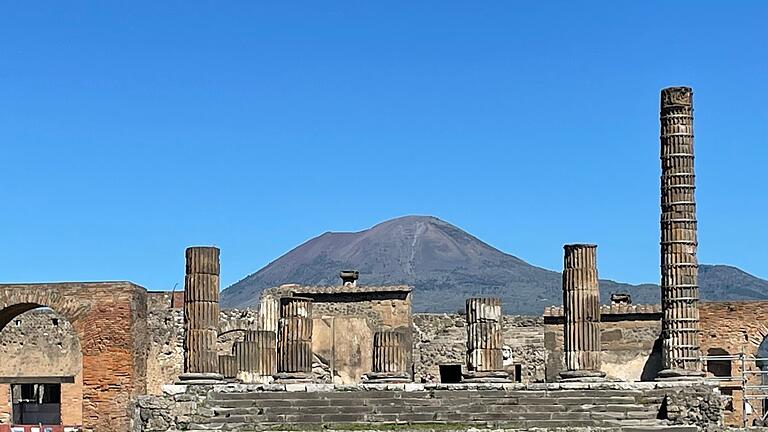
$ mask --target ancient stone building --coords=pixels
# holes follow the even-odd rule
[[[60,320],[56,323],[73,332],[77,342],[63,336],[59,330],[47,331],[48,344],[40,340],[39,333],[32,346],[47,346],[52,350],[37,357],[43,361],[39,368],[18,364],[14,373],[3,379],[5,384],[34,384],[38,387],[22,388],[19,395],[3,396],[0,400],[10,404],[16,396],[20,399],[44,401],[47,396],[39,394],[42,387],[49,396],[54,394],[50,387],[39,386],[57,381],[62,384],[60,398],[67,400],[60,412],[61,421],[95,430],[127,430],[130,424],[132,399],[146,392],[147,348],[147,294],[144,289],[129,282],[94,283],[8,284],[0,285],[0,329],[42,320],[39,315],[26,315],[25,312],[44,307],[52,309]],[[19,345],[8,344],[2,348],[16,354],[21,353]],[[13,339],[13,331],[0,333],[5,337]],[[41,330],[42,322],[27,328]],[[67,355],[55,356],[57,350]],[[7,412],[8,404],[0,411]],[[34,354],[26,354],[31,361]],[[77,401],[82,401],[78,410]]]

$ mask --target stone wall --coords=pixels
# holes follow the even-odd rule
[[[14,318],[0,333],[0,356],[3,360],[0,364],[0,377],[49,378],[70,378],[73,382],[61,383],[61,397],[62,403],[61,418],[63,424],[78,425],[82,423],[82,355],[78,338],[72,325],[63,317],[52,310],[42,308],[29,311]],[[17,382],[12,379],[4,379],[0,386],[0,423],[10,423],[11,413],[10,383]]]
[[[601,319],[602,369],[608,377],[628,381],[645,381],[654,379],[661,366],[659,338],[661,329],[661,305],[601,305]],[[563,314],[562,307],[549,307],[544,312],[545,344],[547,353],[546,376],[548,381],[558,380],[558,374],[564,370],[563,335]]]
[[[528,429],[533,428],[603,428],[620,431],[623,425],[650,431],[664,424],[692,425],[703,428],[717,428],[720,420],[720,400],[715,387],[693,383],[612,383],[594,384],[463,384],[445,385],[393,384],[342,386],[315,384],[269,385],[167,386],[163,396],[148,396],[139,398],[135,412],[136,430],[151,432],[189,430],[332,430],[359,429],[363,423],[368,430],[391,429],[396,422],[401,426],[413,425],[421,430],[465,430],[476,427]]]
[[[163,385],[174,383],[183,371],[183,346],[184,332],[183,303],[183,292],[173,294],[169,292],[149,292],[147,305],[147,326],[149,338],[149,343],[147,361],[147,394],[161,394]],[[220,318],[220,335],[218,341],[219,354],[232,354],[232,348],[235,342],[243,339],[243,332],[237,329],[256,329],[258,313],[255,309],[226,309],[221,311]]]
[[[331,376],[329,380],[338,384],[359,382],[364,375],[372,371],[373,333],[379,330],[397,330],[405,334],[409,345],[412,345],[412,312],[411,287],[405,286],[302,286],[292,284],[266,290],[263,294],[276,297],[297,296],[311,298],[313,302],[312,317],[313,321],[312,347],[315,364],[313,368],[320,374],[327,370]],[[414,362],[409,352],[407,361],[409,372]]]
[[[415,382],[440,382],[439,366],[450,364],[461,365],[466,372],[466,345],[467,333],[465,316],[458,314],[414,314],[413,320],[414,332],[414,360]],[[542,381],[544,377],[545,352],[543,319],[541,317],[504,315],[502,323],[504,330],[503,343],[512,350],[512,358],[507,367],[512,375],[516,365],[520,365],[522,382]]]
[[[82,359],[82,424],[88,429],[99,431],[124,430],[129,427],[129,409],[133,398],[146,392],[146,377],[147,333],[146,320],[147,298],[145,290],[129,282],[96,282],[90,283],[0,284],[0,329],[12,324],[14,319],[24,313],[41,306],[50,307],[71,324],[79,342]]]

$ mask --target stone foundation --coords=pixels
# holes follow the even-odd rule
[[[513,429],[548,428],[602,428],[608,430],[629,430],[633,428],[657,428],[667,425],[690,425],[690,430],[719,427],[721,417],[720,396],[715,387],[699,383],[632,383],[484,384],[425,385],[410,384],[369,384],[338,386],[328,384],[164,386],[164,396],[145,396],[139,398],[135,412],[135,424],[140,431],[221,430],[306,430],[359,428],[359,423],[367,423],[366,429],[390,429],[395,425],[413,425],[421,430],[426,428],[466,430],[473,427],[487,427]]]

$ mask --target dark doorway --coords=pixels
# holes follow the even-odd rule
[[[440,377],[440,383],[460,383],[462,379],[461,365],[453,364],[445,364],[443,365],[439,365]]]
[[[706,364],[708,372],[712,373],[716,377],[731,377],[731,360],[725,359],[718,359],[716,360],[707,360]],[[730,354],[726,350],[719,348],[710,348],[707,353],[708,356],[729,356]]]
[[[11,384],[12,404],[13,423],[21,425],[33,425],[37,424],[52,425],[56,425],[61,424],[61,384]]]

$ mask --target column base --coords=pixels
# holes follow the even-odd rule
[[[187,385],[204,385],[221,384],[225,381],[222,375],[218,373],[184,373],[179,376],[176,384]]]
[[[366,373],[367,380],[363,383],[405,383],[412,382],[411,376],[407,373],[379,372],[372,372],[367,374]]]
[[[314,381],[314,376],[312,373],[300,372],[279,372],[273,376],[275,383],[310,383]]]
[[[706,374],[702,371],[694,371],[683,369],[676,369],[670,368],[658,372],[657,376],[656,381],[693,381],[702,380]]]
[[[571,370],[560,372],[560,381],[565,382],[601,382],[606,381],[605,375],[606,376],[605,372],[600,371],[588,370]]]
[[[505,371],[471,371],[466,373],[462,374],[462,383],[491,383],[495,382],[500,383],[507,383],[512,382],[509,378],[509,373]]]

